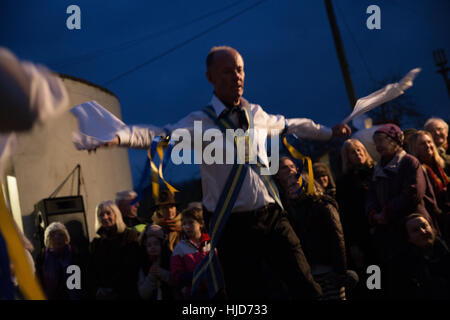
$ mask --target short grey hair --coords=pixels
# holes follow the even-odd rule
[[[447,122],[440,118],[432,117],[427,120],[424,125],[424,129],[427,131],[430,131],[431,129],[431,127],[434,123],[439,122],[443,123],[444,127],[448,134],[449,128]]]
[[[44,234],[44,244],[46,248],[50,248],[50,235],[55,232],[59,231],[63,233],[65,235],[66,239],[66,244],[70,243],[70,236],[68,231],[64,224],[60,222],[52,222],[51,224],[46,227]]]
[[[134,199],[139,195],[133,190],[125,190],[116,193],[116,199],[115,197],[116,203],[117,203],[122,200],[130,200]]]

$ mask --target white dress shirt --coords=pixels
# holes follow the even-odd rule
[[[152,126],[128,126],[117,133],[121,146],[126,146],[134,148],[149,148],[154,137],[166,135],[165,130],[172,132],[177,129],[187,129],[193,137],[194,133],[194,121],[201,121],[203,131],[213,128],[217,129],[217,125],[202,111],[196,111],[191,113],[177,123],[168,125],[163,128]],[[206,164],[202,162],[200,167],[203,195],[203,204],[208,211],[214,212],[222,191],[233,165],[229,164]],[[259,175],[250,168],[247,173],[232,211],[237,212],[254,210],[275,202],[268,192]],[[331,129],[315,123],[311,119],[299,118],[287,119],[287,133],[295,133],[298,137],[319,140],[329,140],[332,135]],[[280,132],[285,128],[285,116],[267,114],[259,105],[249,103],[249,107],[253,117],[253,125],[255,129],[273,130]],[[214,94],[210,103],[218,116],[227,108]],[[264,145],[263,141],[257,140],[266,138],[256,134],[253,138],[252,144]],[[229,118],[236,126],[238,122],[237,114],[233,113]],[[263,159],[267,159],[264,148],[258,150],[258,155]],[[201,148],[205,149],[209,142],[203,142]]]

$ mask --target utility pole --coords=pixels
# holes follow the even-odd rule
[[[344,80],[348,98],[350,103],[351,110],[353,110],[356,103],[356,97],[348,67],[348,64],[346,59],[344,50],[339,30],[337,24],[335,15],[331,0],[324,0],[327,12],[328,17],[330,24],[337,53],[340,65]]]
[[[442,74],[443,77],[446,84],[449,97],[450,97],[450,81],[448,77],[447,73],[450,69],[450,68],[446,66],[447,62],[447,59],[445,55],[445,51],[443,49],[440,49],[433,51],[433,55],[436,65],[436,66],[440,68],[437,72],[438,73]]]

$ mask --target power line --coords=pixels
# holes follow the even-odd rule
[[[340,8],[337,4],[337,2],[335,2],[335,6],[336,6],[344,23],[344,25],[348,32],[354,44],[366,70],[368,74],[371,81],[375,83],[377,83],[377,82],[373,76],[360,48],[357,43],[355,38],[347,22],[343,13]]]
[[[225,24],[248,11],[254,8],[267,0],[261,0],[247,7],[225,19],[220,22],[215,24],[207,29],[192,37],[186,40],[185,40],[171,48],[136,66],[127,71],[122,73],[115,77],[103,83],[104,86],[116,81],[124,77],[125,76],[130,74],[143,67],[152,63],[174,51],[182,47],[195,40]]]
[[[82,63],[86,61],[90,61],[100,56],[113,53],[124,50],[139,44],[144,41],[156,38],[172,32],[180,30],[193,24],[197,22],[205,19],[215,15],[244,2],[246,2],[241,0],[238,0],[226,6],[211,11],[205,14],[198,17],[192,19],[184,23],[169,27],[161,31],[148,34],[136,39],[126,41],[117,45],[107,48],[100,49],[92,52],[91,53],[87,53],[71,59],[65,62],[50,65],[54,68],[59,68],[64,67],[70,65],[76,65]]]

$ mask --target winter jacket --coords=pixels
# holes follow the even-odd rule
[[[36,274],[41,283],[46,296],[50,300],[77,300],[85,298],[87,274],[86,263],[79,253],[78,249],[74,245],[68,244],[58,254],[48,248],[44,248],[38,256],[36,260]],[[67,272],[70,265],[77,265],[80,269],[80,288],[76,288],[69,289],[67,286],[67,280],[72,274]]]
[[[402,252],[390,261],[389,276],[389,294],[391,299],[450,299],[450,252],[445,242],[437,236],[432,249],[428,254],[421,249],[410,244],[407,245]]]
[[[113,235],[108,235],[101,227],[98,232],[99,237],[95,238],[91,244],[91,253],[90,274],[92,294],[98,299],[138,299],[137,282],[138,272],[142,259],[142,252],[138,243],[138,235],[137,231],[128,228],[122,233],[116,233]]]
[[[303,250],[312,270],[320,266],[330,266],[334,272],[341,274],[345,273],[347,268],[346,255],[344,237],[342,226],[340,220],[336,201],[327,195],[323,195],[320,199],[304,198],[291,199],[288,204],[288,217],[301,242]]]
[[[382,212],[388,224],[391,225],[398,223],[405,217],[413,213],[420,213],[432,223],[433,222],[425,206],[424,197],[426,190],[426,182],[424,173],[418,159],[401,149],[390,162],[383,167],[378,163],[376,167],[370,184],[366,209],[370,222],[373,213],[377,212]]]
[[[183,296],[187,299],[193,298],[191,295],[191,288],[193,272],[203,259],[203,258],[209,254],[210,248],[210,239],[207,233],[202,233],[200,242],[200,246],[198,246],[190,240],[185,239],[178,243],[173,252],[170,265],[170,271],[174,285],[182,291]],[[207,288],[205,282],[198,287],[198,296],[195,298],[207,298]]]
[[[340,178],[337,182],[337,198],[341,220],[344,232],[347,249],[354,245],[355,245],[366,251],[369,246],[369,224],[365,213],[365,209],[369,186],[374,169],[366,166],[347,173]]]
[[[140,297],[144,300],[171,300],[172,296],[170,284],[170,271],[164,269],[160,267],[160,277],[158,278],[154,276],[148,271],[146,275],[142,267],[139,271],[138,282],[138,288]]]

